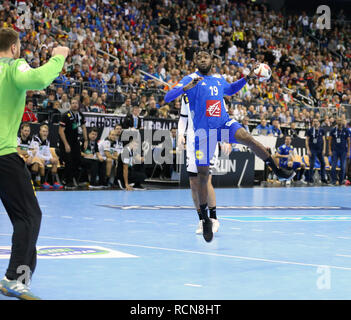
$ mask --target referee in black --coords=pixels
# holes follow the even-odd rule
[[[79,110],[79,101],[76,97],[71,100],[71,106],[70,110],[63,114],[59,123],[59,139],[60,137],[59,145],[61,158],[65,164],[65,189],[71,190],[76,188],[73,182],[73,178],[76,178],[77,184],[79,179],[78,175],[81,162],[81,157],[80,132],[82,133],[84,141],[83,144],[83,151],[87,149],[88,145],[87,129],[86,128],[84,115]]]
[[[63,47],[57,47],[53,49],[51,59],[44,65],[33,70],[24,59],[19,59],[21,47],[19,36],[17,32],[9,28],[0,28],[0,35],[0,197],[13,226],[12,244],[9,265],[4,278],[0,282],[0,292],[5,295],[25,300],[35,300],[40,299],[29,290],[29,282],[36,266],[37,257],[36,246],[40,228],[42,214],[35,193],[29,172],[24,161],[17,153],[17,134],[23,115],[27,90],[40,90],[46,88],[58,76],[62,69],[70,49]]]

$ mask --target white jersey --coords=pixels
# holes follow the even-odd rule
[[[20,136],[18,137],[17,138],[17,144],[18,148],[19,148],[23,151],[28,152],[26,153],[30,156],[33,156],[33,154],[32,152],[34,148],[33,143],[33,139],[30,137],[29,137],[26,139],[22,139],[22,137]]]
[[[186,95],[183,95],[181,101],[182,101],[181,105],[180,118],[178,124],[178,135],[185,135],[186,131],[186,163],[187,171],[193,173],[197,173],[196,159],[195,150],[195,133],[193,124],[193,120],[191,116],[188,98]],[[215,165],[218,159],[219,149],[217,143],[214,155],[210,162],[210,173],[213,171],[211,170]]]
[[[106,159],[105,151],[107,151],[111,153],[112,156],[115,152],[120,153],[120,143],[119,145],[116,141],[112,141],[107,138],[98,142],[98,144],[99,152],[105,161]]]
[[[33,148],[35,152],[35,156],[36,156],[43,160],[48,161],[53,158],[53,157],[50,150],[50,142],[48,139],[44,140],[41,139],[39,135],[35,135],[32,142]]]

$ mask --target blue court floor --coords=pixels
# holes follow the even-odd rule
[[[211,243],[206,243],[202,237],[195,234],[198,219],[192,204],[190,191],[182,189],[137,191],[85,191],[41,192],[37,194],[43,213],[42,225],[38,243],[39,256],[31,287],[34,293],[44,299],[129,299],[211,299],[351,299],[351,214],[350,187],[301,187],[297,188],[261,188],[217,189],[217,214],[221,223],[219,231]],[[2,275],[7,267],[12,228],[4,209],[0,204],[0,265]],[[10,299],[1,295],[0,299]]]

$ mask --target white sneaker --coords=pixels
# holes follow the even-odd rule
[[[213,233],[218,232],[219,226],[219,221],[216,219],[211,218],[212,222],[212,231]]]
[[[196,229],[196,234],[203,234],[203,220],[200,220],[198,226],[197,231]]]
[[[213,233],[219,232],[218,231],[220,224],[218,220],[216,219],[211,218],[212,224],[212,229]],[[203,234],[203,222],[204,221],[200,220],[198,226],[197,231],[196,229],[196,234]]]

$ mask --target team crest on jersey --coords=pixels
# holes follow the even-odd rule
[[[200,160],[204,157],[204,153],[200,150],[199,150],[197,151],[196,152],[196,159]]]
[[[221,115],[221,101],[219,100],[207,100],[206,103],[206,116],[209,117],[220,117]]]

